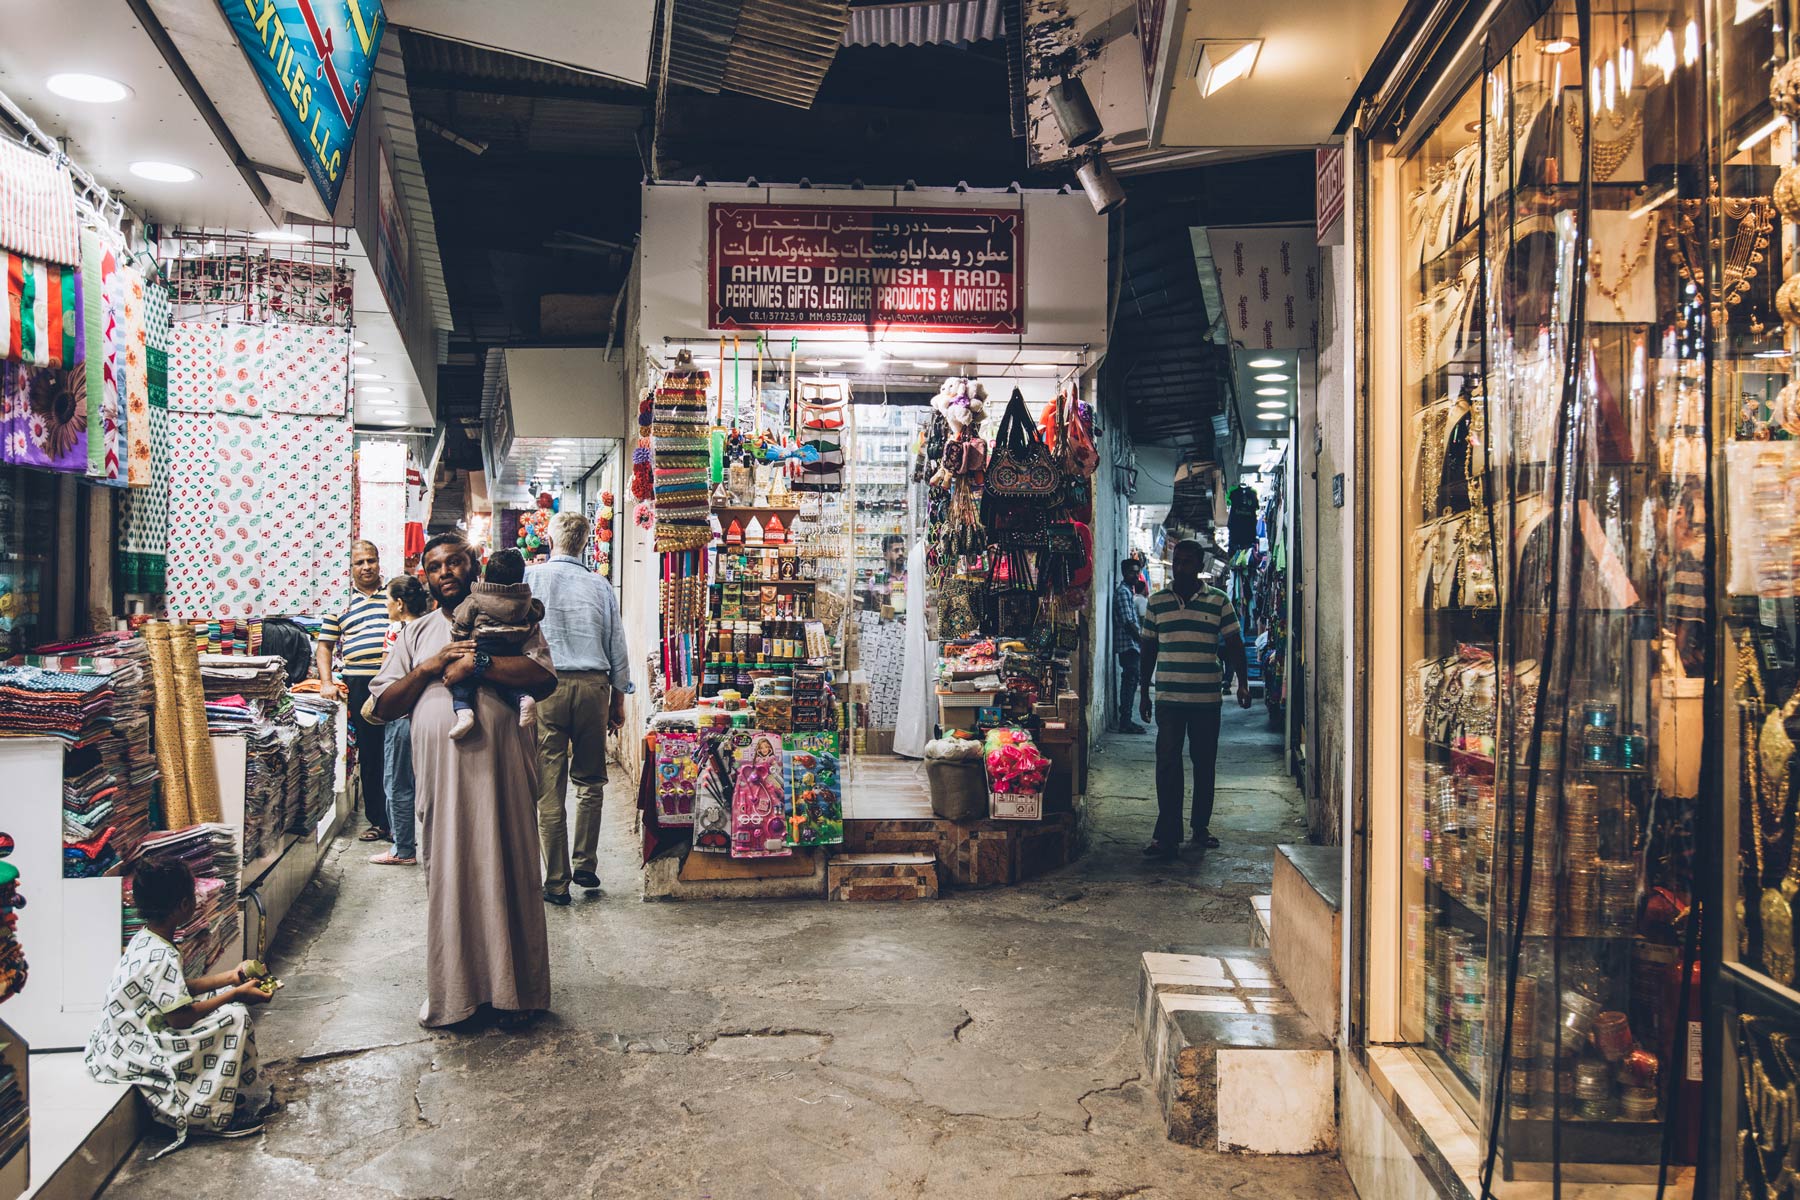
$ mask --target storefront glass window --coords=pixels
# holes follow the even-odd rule
[[[1659,1163],[1671,1097],[1687,1096],[1681,1011],[1699,1022],[1692,949],[1701,700],[1710,667],[1706,316],[1681,267],[1707,257],[1706,241],[1682,242],[1685,216],[1707,228],[1698,60],[1679,51],[1690,14],[1679,8],[1597,12],[1565,2],[1531,22],[1500,17],[1473,50],[1480,67],[1428,133],[1407,142],[1404,355],[1407,414],[1404,962],[1402,1025],[1498,1143],[1503,1176],[1539,1178],[1580,1164],[1588,1178],[1632,1179]],[[1674,1160],[1691,1161],[1698,1093],[1684,1107]]]

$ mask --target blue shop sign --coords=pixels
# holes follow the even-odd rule
[[[241,46],[259,76],[329,212],[335,209],[359,115],[365,102],[386,22],[381,0],[219,0]]]

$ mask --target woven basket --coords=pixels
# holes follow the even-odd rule
[[[145,624],[143,632],[148,646],[154,690],[153,720],[156,752],[160,775],[164,825],[170,829],[182,829],[194,823],[186,780],[186,770],[170,644],[170,626],[162,621]]]
[[[204,688],[200,677],[197,645],[192,627],[177,622],[170,633],[170,647],[187,777],[191,823],[219,822],[222,818],[221,803],[205,709]]]

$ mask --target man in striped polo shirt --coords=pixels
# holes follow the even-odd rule
[[[352,588],[344,609],[338,614],[326,616],[316,647],[316,664],[321,683],[321,694],[329,698],[347,700],[351,735],[356,743],[365,814],[369,827],[361,836],[361,841],[390,841],[390,832],[384,784],[385,736],[382,726],[365,721],[362,712],[372,682],[383,664],[386,635],[390,621],[377,547],[362,539],[352,545],[351,574]],[[332,660],[334,649],[341,661],[344,686],[341,690],[333,680]]]
[[[1226,595],[1201,580],[1205,552],[1200,542],[1190,539],[1179,542],[1173,551],[1170,586],[1152,594],[1141,627],[1143,642],[1141,713],[1146,722],[1152,718],[1152,687],[1154,683],[1157,732],[1155,772],[1159,815],[1152,843],[1143,851],[1148,858],[1175,858],[1182,834],[1183,769],[1181,759],[1184,740],[1195,772],[1192,812],[1192,842],[1206,849],[1220,845],[1210,833],[1222,700],[1221,658],[1228,660],[1239,682],[1236,696],[1241,707],[1251,706],[1246,658],[1235,610]]]

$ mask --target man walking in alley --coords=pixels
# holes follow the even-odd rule
[[[1142,627],[1144,651],[1141,714],[1146,721],[1152,717],[1152,687],[1154,683],[1157,732],[1155,773],[1159,814],[1153,841],[1144,852],[1147,857],[1170,859],[1176,856],[1182,833],[1183,771],[1181,757],[1184,740],[1193,766],[1192,841],[1205,849],[1220,845],[1210,832],[1222,704],[1221,658],[1229,663],[1238,680],[1237,699],[1242,708],[1251,704],[1245,653],[1234,608],[1224,593],[1206,585],[1201,576],[1205,553],[1199,541],[1179,541],[1173,552],[1170,586],[1151,596]]]
[[[539,790],[537,798],[539,827],[545,866],[544,901],[561,907],[570,904],[570,882],[588,892],[598,891],[597,850],[607,769],[607,736],[624,725],[624,696],[634,689],[617,596],[607,579],[585,568],[580,555],[590,535],[590,523],[577,511],[563,511],[550,520],[552,558],[526,572],[532,596],[544,603],[545,615],[541,625],[558,678],[557,690],[538,709]],[[565,798],[571,779],[577,792],[572,876]]]
[[[353,544],[351,554],[351,590],[343,611],[325,618],[315,649],[321,696],[347,701],[351,737],[355,742],[367,829],[359,840],[370,842],[389,840],[389,820],[384,787],[385,732],[380,726],[369,722],[361,715],[373,681],[382,665],[389,619],[378,548],[372,543],[361,539]],[[341,689],[333,678],[333,650],[341,657],[344,683]]]
[[[418,807],[423,820],[422,848],[426,870],[427,997],[419,1021],[429,1027],[453,1025],[474,1016],[483,1005],[504,1013],[528,1014],[549,1008],[550,988],[546,923],[537,893],[540,864],[531,811],[538,784],[538,761],[530,730],[521,727],[517,706],[502,698],[500,688],[523,692],[542,703],[557,687],[542,631],[531,634],[517,654],[494,656],[478,651],[474,641],[454,641],[451,614],[468,595],[477,570],[471,548],[455,534],[441,534],[427,541],[423,555],[425,581],[438,609],[404,627],[371,687],[377,717],[386,722],[410,715]],[[497,685],[475,688],[476,730],[460,741],[448,737],[456,716],[450,687],[470,678]]]
[[[1121,683],[1118,718],[1118,732],[1138,735],[1146,731],[1131,719],[1132,703],[1139,690],[1141,659],[1141,631],[1136,593],[1141,574],[1141,564],[1134,558],[1126,558],[1121,564],[1121,578],[1115,589],[1112,620],[1114,649],[1121,675]]]

